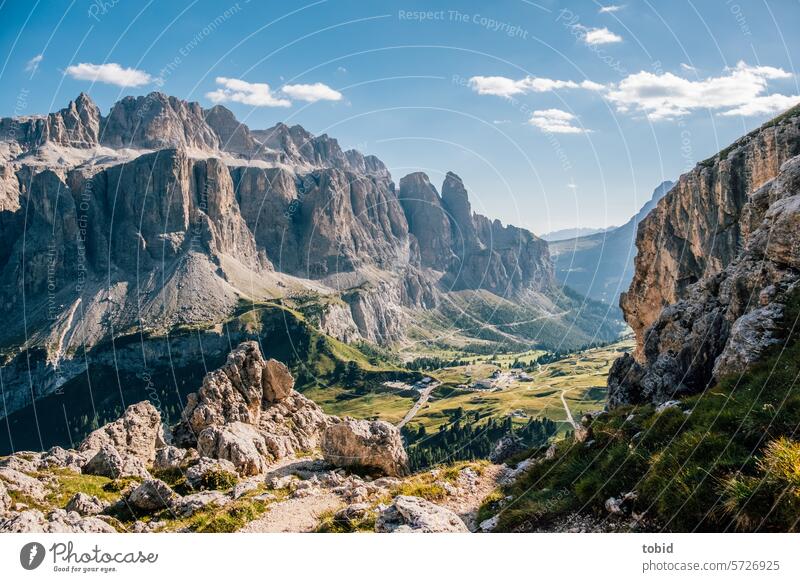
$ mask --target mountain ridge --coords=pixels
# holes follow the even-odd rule
[[[472,317],[470,310],[489,318],[476,341],[526,345],[580,345],[616,335],[614,324],[576,316],[593,308],[561,292],[554,283],[546,243],[528,231],[472,213],[464,183],[450,172],[441,193],[421,174],[396,186],[381,160],[351,150],[343,152],[334,137],[312,135],[301,127],[279,124],[267,130],[249,130],[221,105],[210,109],[156,92],[146,96],[122,98],[105,117],[85,93],[58,112],[34,118],[0,120],[1,215],[0,300],[12,317],[0,334],[6,369],[4,381],[9,396],[5,414],[31,403],[30,381],[36,382],[39,397],[50,394],[91,365],[75,362],[75,356],[129,334],[167,334],[177,326],[207,328],[229,319],[240,305],[316,294],[320,299],[319,327],[335,339],[404,345],[419,311],[436,310],[449,292],[489,291],[459,302],[460,317]],[[543,318],[541,327],[511,334],[494,327],[490,305],[513,299],[519,320]],[[468,332],[446,328],[426,331],[425,342],[447,341],[454,333],[470,342]],[[414,220],[439,216],[437,225]]]
[[[584,236],[548,242],[550,253],[554,261],[556,278],[561,284],[568,285],[583,295],[599,300],[616,307],[620,294],[629,286],[634,274],[634,265],[636,230],[639,223],[675,183],[663,180],[654,190],[650,198],[633,217],[623,225]]]

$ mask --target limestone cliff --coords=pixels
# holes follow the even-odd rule
[[[800,158],[800,109],[796,108],[751,133],[685,175],[638,227],[636,272],[629,291],[622,297],[621,305],[638,341],[635,357],[626,356],[615,362],[610,374],[610,403],[663,401],[671,397],[703,390],[717,378],[736,373],[758,359],[765,348],[776,341],[772,334],[788,294],[797,287],[800,274]]]
[[[778,175],[781,164],[800,153],[800,111],[795,110],[793,114],[749,134],[680,178],[670,192],[640,224],[637,235],[636,271],[629,291],[622,296],[621,303],[628,322],[636,333],[641,349],[645,331],[655,320],[661,309],[683,297],[687,287],[703,278],[718,273],[734,259],[749,234],[741,219],[752,194],[761,186]]]

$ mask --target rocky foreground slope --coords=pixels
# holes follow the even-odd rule
[[[354,150],[342,151],[335,139],[281,124],[265,130],[251,130],[220,105],[209,109],[158,93],[121,99],[105,117],[85,93],[56,114],[0,120],[0,301],[7,316],[0,332],[5,400],[3,417],[92,374],[92,362],[110,355],[109,342],[138,335],[150,360],[131,364],[131,369],[149,369],[164,355],[151,339],[179,329],[210,329],[232,317],[244,305],[299,296],[320,298],[314,322],[326,333],[345,342],[403,343],[423,313],[437,313],[437,325],[423,325],[428,341],[448,341],[452,334],[469,341],[576,345],[614,336],[615,325],[575,315],[588,306],[556,289],[546,244],[530,232],[473,213],[462,181],[450,172],[440,194],[422,172],[406,176],[396,186],[382,161]]]
[[[634,356],[626,355],[614,364],[609,378],[610,404],[662,402],[674,397],[698,392],[728,375],[739,374],[760,358],[765,349],[779,341],[776,335],[789,296],[798,286],[800,271],[800,109],[795,108],[739,140],[684,176],[638,227],[636,270],[630,289],[620,298],[627,322],[636,332],[637,348]]]
[[[53,448],[43,453],[20,452],[0,460],[0,532],[222,531],[287,531],[372,529],[379,532],[469,532],[459,513],[475,528],[474,515],[480,500],[493,489],[499,470],[480,464],[449,469],[446,476],[437,471],[407,478],[408,460],[398,429],[384,422],[343,419],[326,415],[315,403],[293,390],[293,380],[283,364],[263,358],[257,342],[245,342],[233,351],[224,366],[207,374],[200,390],[189,397],[181,422],[165,431],[159,411],[147,401],[130,406],[120,418],[94,431],[75,449]],[[442,501],[438,505],[423,497]]]

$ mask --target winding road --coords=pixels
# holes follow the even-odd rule
[[[560,398],[565,410],[566,414],[567,422],[576,430],[579,428],[573,417],[567,403],[565,399],[565,394],[573,389],[571,388],[567,389],[561,390]]]
[[[428,400],[433,390],[442,383],[438,382],[433,382],[420,391],[420,396],[419,398],[407,413],[403,419],[395,426],[399,429],[406,425],[415,416],[420,409]]]

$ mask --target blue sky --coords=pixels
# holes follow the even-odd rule
[[[662,180],[674,178],[800,98],[794,58],[799,57],[800,2],[796,0],[592,1],[365,1],[337,0],[265,2],[188,0],[140,2],[124,0],[0,1],[0,116],[23,115],[58,110],[81,91],[88,91],[105,113],[120,96],[158,90],[209,106],[221,101],[254,129],[283,121],[337,137],[342,145],[378,155],[389,166],[396,180],[410,171],[425,170],[437,184],[450,169],[464,178],[476,210],[541,233],[564,227],[621,224],[639,208]]]

